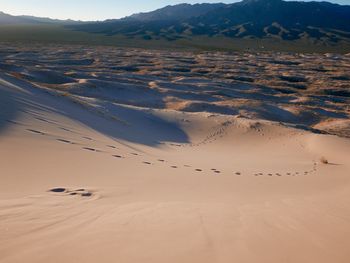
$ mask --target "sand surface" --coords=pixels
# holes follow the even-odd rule
[[[0,181],[0,263],[83,262],[162,263],[169,262],[248,262],[289,262],[348,263],[350,258],[350,154],[348,97],[322,93],[326,88],[315,91],[317,84],[314,80],[308,80],[310,89],[278,94],[272,82],[265,86],[259,83],[229,82],[223,77],[190,76],[184,73],[160,76],[164,65],[152,74],[150,65],[132,74],[126,69],[112,69],[112,58],[100,50],[97,55],[87,48],[83,56],[56,47],[35,53],[24,50],[3,50],[0,77]],[[344,70],[333,90],[344,90],[348,58],[328,55],[320,58],[339,71]],[[279,109],[294,113],[286,119]],[[223,99],[222,91],[231,92],[232,97]],[[300,117],[309,112],[315,113],[309,119]],[[125,50],[115,54],[124,56],[124,62],[128,54]],[[232,57],[222,55],[218,59],[229,61]],[[130,60],[135,59],[135,51],[131,51]],[[328,160],[328,164],[320,162],[322,157]],[[155,59],[156,55],[148,54],[149,58]],[[114,67],[122,67],[116,61]]]

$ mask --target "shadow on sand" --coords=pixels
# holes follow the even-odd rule
[[[0,113],[0,134],[6,130],[6,128],[14,122],[19,113],[19,105],[16,100],[13,94],[9,89],[5,87],[0,83],[0,104],[1,108]]]
[[[57,96],[47,94],[46,92],[35,87],[29,83],[6,75],[0,75],[1,78],[15,86],[22,88],[25,92],[18,92],[17,99],[22,106],[28,112],[35,112],[35,116],[43,119],[47,118],[45,112],[49,113],[52,112],[63,115],[80,123],[115,140],[124,140],[130,142],[151,146],[156,146],[162,144],[162,142],[181,143],[188,143],[188,136],[176,123],[170,122],[149,112],[133,108],[121,106],[108,102],[103,102],[103,107],[110,113],[106,116],[103,116],[92,108],[77,104],[69,99]],[[1,105],[7,104],[6,119],[14,118],[18,109],[12,95],[4,90],[0,97]],[[109,118],[109,115],[114,115],[116,119]],[[123,120],[118,122],[117,118]]]
[[[134,143],[151,146],[160,146],[163,142],[180,143],[188,143],[189,139],[186,133],[175,123],[168,121],[153,114],[153,113],[125,106],[115,104],[108,102],[103,102],[104,109],[108,109],[108,115],[98,113],[93,110],[84,109],[83,107],[74,105],[72,102],[66,100],[64,103],[67,104],[59,113],[77,121],[113,139],[119,139]],[[66,99],[61,98],[57,98],[58,101],[63,101]],[[110,116],[117,117],[113,120]],[[58,109],[59,105],[54,108]],[[70,109],[70,107],[74,107],[74,109]]]

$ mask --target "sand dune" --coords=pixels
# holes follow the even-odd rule
[[[183,52],[153,51],[96,47],[92,48],[85,47],[33,46],[27,48],[20,46],[11,48],[2,47],[0,69],[8,74],[32,83],[42,88],[49,89],[71,97],[87,105],[93,102],[95,107],[112,109],[112,104],[150,109],[172,109],[188,112],[207,112],[215,114],[238,115],[249,118],[262,119],[306,127],[310,129],[319,129],[323,132],[349,137],[347,129],[329,129],[323,123],[337,123],[349,120],[349,74],[350,60],[347,55],[319,54],[255,53],[221,53],[217,52],[196,54]]]
[[[295,93],[279,93],[271,80],[270,86],[260,83],[268,79],[258,79],[249,74],[257,83],[242,81],[227,82],[226,78],[205,78],[193,75],[168,73],[164,68],[175,69],[171,65],[179,56],[162,53],[151,54],[147,51],[139,51],[139,64],[152,62],[152,66],[126,65],[121,62],[127,57],[134,60],[134,51],[113,51],[96,48],[96,53],[80,49],[73,52],[59,51],[58,47],[51,47],[50,54],[10,50],[0,53],[3,59],[0,77],[0,158],[1,162],[0,207],[0,262],[192,262],[348,262],[350,255],[348,247],[350,240],[350,162],[350,145],[348,129],[348,96],[324,95],[322,87],[317,96],[312,93],[317,84],[308,84],[311,88],[301,93],[290,87]],[[223,64],[231,59],[219,54],[220,63],[209,54],[198,54],[195,58],[186,53],[181,55],[183,64],[195,65],[195,61],[205,60],[205,64],[216,63],[233,71],[244,65],[248,61],[236,62],[240,66]],[[283,81],[297,83],[306,81],[294,73],[284,77]],[[347,67],[348,60],[344,57],[337,70]],[[128,72],[127,66],[138,67],[139,72]],[[268,59],[263,53],[254,66]],[[273,68],[278,58],[263,66]],[[29,69],[28,60],[35,61],[35,69]],[[317,55],[310,55],[311,59],[294,63],[309,63]],[[348,85],[337,79],[337,85]],[[112,64],[119,69],[110,70]],[[221,99],[229,95],[231,99]],[[327,159],[327,164],[320,160]]]

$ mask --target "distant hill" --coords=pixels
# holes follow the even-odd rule
[[[27,18],[15,16],[9,15],[5,13],[1,12],[0,13],[0,23],[1,25],[14,24],[20,24],[33,23],[34,21]]]
[[[272,38],[284,40],[300,40],[318,41],[331,44],[341,41],[350,41],[350,6],[338,5],[325,2],[288,2],[280,0],[244,0],[244,1],[232,4],[198,4],[194,5],[184,4],[170,6],[147,13],[136,14],[122,19],[72,26],[76,29],[92,33],[100,33],[108,35],[121,34],[130,37],[142,37],[146,39],[156,39],[163,38],[171,40],[193,36],[206,36],[215,37],[220,36],[232,38]]]
[[[80,21],[66,20],[59,20],[55,19],[45,18],[30,16],[15,16],[7,14],[3,12],[0,12],[0,25],[9,25],[28,24],[32,24],[30,25],[37,24],[51,24],[72,25],[81,24],[84,23]]]

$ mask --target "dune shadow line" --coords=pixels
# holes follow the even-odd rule
[[[9,88],[5,87],[0,83],[0,104],[1,108],[0,115],[0,133],[2,133],[17,117],[20,111],[20,105],[16,100],[14,95]]]

